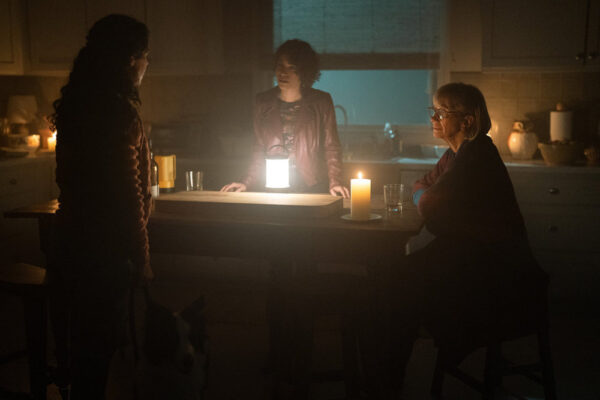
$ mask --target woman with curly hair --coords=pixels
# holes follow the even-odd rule
[[[49,278],[53,293],[53,317],[58,321],[70,320],[69,338],[71,361],[66,360],[67,340],[57,339],[57,355],[60,365],[71,364],[71,399],[103,399],[110,360],[114,352],[125,340],[128,296],[132,284],[152,277],[149,261],[147,225],[151,207],[148,141],[144,133],[138,109],[140,102],[138,90],[148,64],[148,29],[144,24],[128,16],[112,14],[101,19],[90,28],[85,45],[76,57],[67,83],[61,90],[61,97],[54,102],[53,122],[57,131],[56,180],[60,190],[57,218],[57,258]]]
[[[287,155],[290,160],[290,191],[297,193],[327,193],[348,198],[350,190],[342,184],[342,152],[337,130],[335,113],[331,94],[311,88],[320,75],[317,55],[309,43],[296,39],[285,41],[278,49],[274,57],[277,86],[256,96],[254,111],[254,130],[255,138],[252,160],[245,177],[239,182],[234,182],[224,186],[221,191],[245,191],[249,189],[264,191],[265,156]],[[314,266],[300,266],[288,259],[272,259],[266,309],[269,327],[269,368],[274,374],[275,385],[274,392],[281,396],[286,390],[294,390],[298,398],[307,397],[310,355],[312,339],[312,322],[306,294],[297,288],[304,286],[299,282],[313,277],[312,271]]]
[[[265,156],[285,154],[290,158],[290,187],[291,192],[310,193],[328,193],[349,198],[349,191],[342,183],[342,152],[337,130],[335,113],[331,97],[328,93],[311,88],[320,75],[317,54],[308,43],[297,39],[285,41],[277,50],[275,56],[275,74],[279,85],[256,96],[254,111],[254,129],[255,139],[252,161],[246,175],[241,182],[233,182],[223,187],[221,191],[244,191],[250,188],[265,188],[260,179],[264,176]]]

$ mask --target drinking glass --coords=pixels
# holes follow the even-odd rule
[[[405,188],[404,184],[384,184],[384,200],[387,212],[390,213],[395,213],[402,212],[402,208]]]
[[[203,190],[203,171],[185,171],[186,181],[186,190],[188,191]]]

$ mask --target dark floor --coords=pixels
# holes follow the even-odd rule
[[[181,309],[201,295],[205,296],[211,361],[206,398],[210,400],[266,399],[269,392],[269,381],[261,371],[265,363],[267,336],[264,312],[265,286],[268,268],[265,263],[241,261],[237,260],[163,256],[153,259],[157,277],[152,289],[155,299],[175,310]],[[570,400],[600,400],[600,311],[593,307],[575,312],[576,307],[553,302],[551,320],[551,339],[559,399]],[[436,352],[431,340],[417,340],[407,374],[404,399],[427,399]],[[323,370],[339,367],[341,360],[341,347],[336,316],[320,318],[317,325],[318,331],[315,337],[315,369]],[[23,346],[21,307],[18,300],[1,295],[0,300],[0,354]],[[108,391],[110,399],[131,399],[131,363],[116,356]],[[15,391],[28,390],[26,364],[24,360],[0,366],[0,385]],[[312,389],[313,399],[327,399],[342,398],[344,393],[341,383],[313,384]],[[479,399],[476,393],[448,377],[443,391],[449,399]],[[507,354],[522,357],[535,356],[535,339],[527,338],[512,343],[506,350]],[[521,390],[530,399],[543,398],[541,390],[527,382],[506,380],[509,384]],[[468,371],[481,371],[484,354],[480,351],[468,357],[463,364]],[[48,399],[59,399],[56,389],[50,386]]]

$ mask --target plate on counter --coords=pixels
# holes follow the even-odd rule
[[[341,216],[341,218],[348,221],[359,222],[366,222],[378,220],[382,219],[382,217],[380,214],[372,213],[369,215],[369,219],[367,220],[361,220],[353,219],[350,212]]]

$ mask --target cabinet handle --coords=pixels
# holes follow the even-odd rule
[[[17,183],[17,182],[16,178],[11,178],[9,181],[10,184],[12,185],[16,185]]]
[[[547,231],[553,233],[558,231],[558,227],[553,225],[549,225],[547,229]]]
[[[560,190],[559,189],[555,187],[552,187],[548,189],[549,194],[556,195],[554,194],[559,194],[560,192]]]

